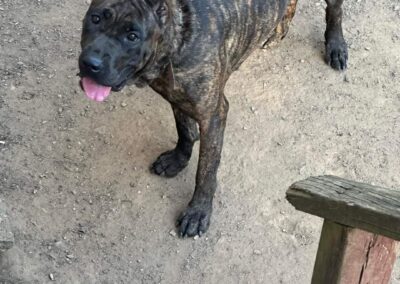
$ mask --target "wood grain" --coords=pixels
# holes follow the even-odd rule
[[[400,240],[400,192],[398,191],[348,180],[333,176],[319,176],[310,178],[295,183],[291,185],[286,194],[289,202],[298,210],[302,211],[348,226],[361,229],[397,240]]]
[[[345,226],[329,221],[325,221],[323,227],[311,284],[324,284],[328,283],[333,284],[337,283],[344,284],[370,284],[374,283],[385,284],[389,283],[394,264],[396,259],[396,255],[398,242],[392,239],[361,230]]]

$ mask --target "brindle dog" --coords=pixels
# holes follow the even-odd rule
[[[186,167],[191,156],[194,142],[200,139],[200,152],[194,194],[187,208],[178,219],[179,235],[184,236],[202,235],[208,229],[212,210],[212,203],[217,184],[217,170],[219,165],[228,110],[228,102],[224,93],[224,87],[231,73],[236,70],[251,52],[258,47],[283,38],[295,11],[296,0],[93,0],[84,20],[81,44],[82,52],[79,60],[81,84],[86,93],[90,98],[101,101],[109,94],[110,90],[120,91],[128,81],[140,86],[148,85],[170,103],[174,114],[179,138],[176,147],[172,150],[161,154],[151,167],[152,172],[160,176],[173,177]],[[347,60],[347,46],[342,34],[342,0],[326,0],[326,60],[335,69],[345,69]]]

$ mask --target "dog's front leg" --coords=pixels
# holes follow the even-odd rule
[[[180,111],[177,107],[172,106],[174,114],[178,136],[178,141],[175,149],[166,152],[160,155],[157,159],[152,165],[150,169],[153,173],[161,176],[172,177],[176,176],[178,173],[186,167],[189,161],[192,154],[192,149],[194,144],[198,139],[198,135],[199,137],[196,121]]]
[[[181,215],[178,220],[179,233],[182,237],[189,236],[202,235],[208,229],[212,212],[212,204],[213,198],[217,185],[217,172],[220,161],[221,153],[223,142],[224,132],[229,105],[224,95],[220,95],[217,109],[211,113],[198,121],[200,128],[200,149],[199,160],[196,178],[196,185],[194,194],[186,210]]]
[[[347,45],[343,36],[342,25],[342,19],[343,13],[342,6],[343,0],[326,0],[327,5],[326,10],[326,25],[325,37],[326,53],[325,55],[327,63],[331,65],[335,69],[342,70],[346,69],[347,65],[348,55]]]

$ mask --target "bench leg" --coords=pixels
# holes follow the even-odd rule
[[[398,241],[379,235],[367,232],[362,230],[349,227],[325,220],[323,226],[311,284],[352,284],[357,283],[361,284],[374,283],[378,283],[382,284],[389,283],[391,275],[396,258]]]

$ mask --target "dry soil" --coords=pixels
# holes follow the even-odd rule
[[[256,51],[230,79],[226,92],[231,105],[210,232],[200,239],[180,239],[175,236],[174,220],[185,207],[193,192],[198,148],[189,166],[175,179],[166,179],[149,174],[148,167],[160,153],[175,146],[176,136],[172,113],[168,104],[150,89],[127,88],[121,93],[111,95],[105,103],[95,103],[87,100],[78,87],[77,70],[81,21],[89,3],[84,0],[0,0],[0,142],[0,198],[7,206],[16,240],[14,247],[4,254],[0,261],[0,283],[215,283],[283,283],[306,284],[310,281],[322,220],[294,210],[285,199],[285,191],[292,182],[314,175],[330,174],[400,190],[400,4],[398,0],[374,1],[358,0],[344,1],[344,33],[349,45],[350,58],[348,72],[335,72],[323,62],[324,3],[316,0],[301,0],[288,37],[275,48]],[[397,266],[392,277],[392,283],[400,283],[400,270]]]

